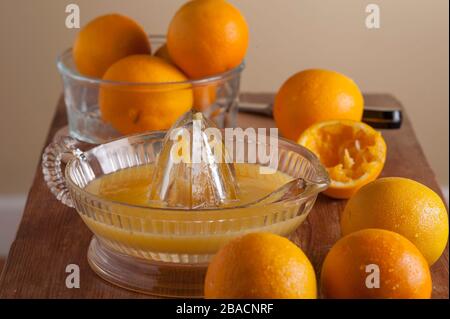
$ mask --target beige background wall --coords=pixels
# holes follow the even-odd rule
[[[242,87],[246,91],[276,91],[285,79],[296,71],[311,67],[330,68],[350,75],[365,92],[391,92],[401,100],[412,120],[421,143],[440,182],[446,188],[448,184],[449,145],[448,36],[448,0],[320,0],[248,0],[234,2],[246,16],[251,29],[251,42]],[[61,92],[61,85],[55,66],[55,57],[64,49],[70,46],[77,31],[65,28],[65,6],[71,2],[80,5],[82,25],[97,15],[110,12],[119,12],[137,19],[149,33],[164,33],[171,17],[183,1],[175,0],[0,0],[0,105],[1,109],[0,124],[0,210],[8,205],[16,207],[28,190],[58,97]],[[370,3],[379,4],[381,11],[381,29],[369,31],[365,26],[365,6]]]

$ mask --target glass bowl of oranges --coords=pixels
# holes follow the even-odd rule
[[[244,62],[229,70],[214,75],[192,79],[185,77],[182,72],[170,64],[165,43],[165,36],[149,36],[150,41],[155,51],[155,55],[141,54],[132,55],[120,60],[107,70],[102,78],[82,74],[78,71],[73,49],[68,49],[58,57],[57,66],[63,81],[65,102],[68,120],[69,135],[81,141],[96,144],[103,143],[122,136],[149,131],[165,130],[173,124],[176,119],[191,108],[200,111],[222,128],[235,126],[238,109],[237,103],[239,92],[241,74],[244,68]],[[128,78],[128,81],[114,80],[114,78]],[[154,81],[145,81],[145,78],[155,78]],[[148,75],[155,70],[157,74]]]
[[[237,102],[241,74],[244,68],[244,59],[248,47],[249,31],[245,19],[238,9],[226,1],[200,0],[185,3],[175,13],[170,22],[166,36],[150,36],[138,22],[122,14],[112,13],[97,17],[85,25],[79,30],[72,48],[66,51],[58,58],[57,66],[63,80],[70,135],[84,142],[98,144],[123,136],[154,131],[168,130],[181,115],[192,109],[201,112],[220,128],[236,126]]]

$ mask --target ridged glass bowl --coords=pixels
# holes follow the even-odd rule
[[[183,82],[167,83],[131,83],[110,81],[84,76],[77,71],[72,54],[72,49],[68,49],[57,58],[57,67],[63,81],[64,91],[64,98],[66,106],[70,136],[84,142],[96,144],[104,143],[123,136],[120,132],[115,129],[110,123],[106,123],[101,117],[99,103],[99,94],[102,87],[111,91],[118,90],[127,93],[139,91],[140,100],[148,100],[150,95],[164,91],[164,93],[180,91],[192,90],[194,99],[193,107],[202,112],[220,128],[235,127],[238,109],[237,102],[239,91],[241,74],[244,68],[244,62],[229,71],[212,76]],[[150,36],[153,53],[165,42],[165,36]]]
[[[124,138],[97,146],[85,152],[76,148],[76,140],[65,136],[47,147],[43,156],[43,171],[46,182],[55,196],[65,204],[76,209],[83,220],[94,234],[88,253],[88,260],[94,271],[106,280],[123,287],[147,293],[166,296],[201,297],[203,292],[203,279],[208,262],[221,246],[231,239],[249,232],[264,231],[287,236],[305,220],[314,203],[319,192],[325,189],[329,182],[327,173],[313,153],[303,147],[283,139],[278,139],[278,170],[290,176],[293,180],[298,178],[305,182],[299,192],[291,192],[285,196],[272,200],[260,201],[241,206],[223,208],[194,210],[130,205],[100,198],[86,191],[86,186],[95,179],[128,168],[154,163],[162,147],[165,132],[154,132]],[[60,160],[67,153],[72,156],[63,173]],[[249,144],[262,142],[247,140]]]

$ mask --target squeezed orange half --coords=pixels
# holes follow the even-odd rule
[[[365,123],[348,120],[334,120],[316,123],[303,132],[298,141],[299,144],[306,147],[316,154],[328,171],[331,182],[329,187],[324,193],[331,197],[345,199],[351,197],[358,189],[377,178],[383,169],[386,157],[386,144],[381,134]]]

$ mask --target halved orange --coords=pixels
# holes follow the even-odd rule
[[[331,182],[329,187],[324,193],[331,197],[344,199],[349,198],[361,187],[377,178],[383,169],[386,157],[386,144],[381,134],[368,125],[362,122],[347,120],[332,120],[317,123],[311,126],[302,133],[298,141],[299,144],[306,147],[316,154],[328,171]]]

